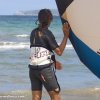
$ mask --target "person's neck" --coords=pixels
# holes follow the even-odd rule
[[[49,28],[47,26],[43,27],[40,27],[39,25],[39,29],[44,30]]]

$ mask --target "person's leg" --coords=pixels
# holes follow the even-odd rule
[[[32,91],[32,100],[41,100],[42,92],[43,91]]]
[[[51,92],[48,92],[50,96],[51,100],[60,100],[60,94],[54,91],[49,91]]]
[[[36,70],[30,69],[29,71],[29,75],[31,83],[32,96],[32,100],[41,100],[42,92],[42,83],[38,77],[39,77],[39,73],[38,70]]]
[[[52,69],[52,67],[48,67],[50,68],[46,68],[41,71],[41,80],[44,86],[48,92],[51,98],[51,100],[60,100],[60,87],[57,80],[55,73]]]

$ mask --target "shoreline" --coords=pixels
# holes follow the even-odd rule
[[[96,88],[92,89],[94,88],[90,88],[88,89],[78,89],[66,90],[62,90],[60,94],[61,94],[61,100],[99,100],[100,98],[100,88]],[[0,91],[0,100],[32,100],[31,96],[32,98],[31,91],[29,90],[18,90],[16,91],[7,92],[1,93]],[[50,98],[47,92],[45,91],[47,90],[43,90],[42,96],[42,100],[50,100]]]

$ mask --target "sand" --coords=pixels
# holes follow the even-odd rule
[[[95,90],[91,89],[87,89],[89,90],[85,89],[87,90],[83,89],[85,90],[75,89],[77,90],[62,90],[61,93],[61,100],[100,100],[100,89],[93,89]],[[25,91],[14,91],[7,93],[0,93],[0,100],[32,100],[31,95],[31,91],[29,90]],[[46,91],[43,91],[42,100],[50,100],[50,98]]]

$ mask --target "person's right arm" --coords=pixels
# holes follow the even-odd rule
[[[61,56],[66,46],[68,37],[69,37],[69,30],[70,28],[68,24],[67,23],[63,25],[63,30],[64,36],[62,41],[60,45],[59,44],[59,48],[58,46],[54,51],[57,55]]]

